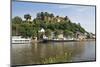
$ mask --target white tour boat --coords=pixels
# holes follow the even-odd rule
[[[22,38],[22,36],[12,36],[12,44],[24,44],[31,43],[31,38]]]

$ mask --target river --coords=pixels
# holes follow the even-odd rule
[[[55,42],[46,43],[42,43],[26,44],[12,44],[11,59],[13,65],[20,65],[35,64],[44,64],[53,63],[72,62],[88,61],[95,61],[96,59],[95,52],[95,48],[96,46],[95,41],[85,41],[81,42],[57,42],[53,43]]]

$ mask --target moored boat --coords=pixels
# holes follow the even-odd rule
[[[31,43],[31,38],[23,38],[20,36],[12,36],[12,44],[26,44]]]

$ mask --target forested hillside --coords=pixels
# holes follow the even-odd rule
[[[36,18],[32,19],[30,18],[32,18],[30,14],[27,14],[23,15],[26,20],[22,20],[22,18],[18,16],[17,16],[13,18],[12,19],[12,35],[20,35],[24,37],[30,37],[41,36],[41,33],[37,32],[42,28],[45,29],[45,35],[48,36],[49,36],[51,32],[55,32],[56,35],[61,33],[62,31],[64,35],[70,35],[70,36],[74,35],[77,31],[82,33],[86,33],[85,29],[82,27],[80,23],[76,24],[78,23],[73,23],[68,16],[63,17],[57,16],[56,16],[52,13],[44,12],[40,12],[39,14],[38,12]]]

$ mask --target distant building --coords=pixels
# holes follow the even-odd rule
[[[96,38],[95,34],[91,33],[89,33],[91,39],[92,38]]]
[[[80,40],[86,39],[86,36],[84,35],[79,35],[78,38]]]
[[[77,39],[81,40],[86,39],[86,35],[82,33],[77,31],[76,34],[75,34]]]
[[[94,33],[92,37],[95,39],[96,37],[96,35]]]
[[[42,29],[38,31],[40,32],[44,32],[46,31],[42,28]]]
[[[64,20],[64,18],[62,17],[57,17],[57,22],[63,22]]]
[[[64,39],[63,34],[59,34],[58,37],[58,39],[63,39],[63,37]]]

